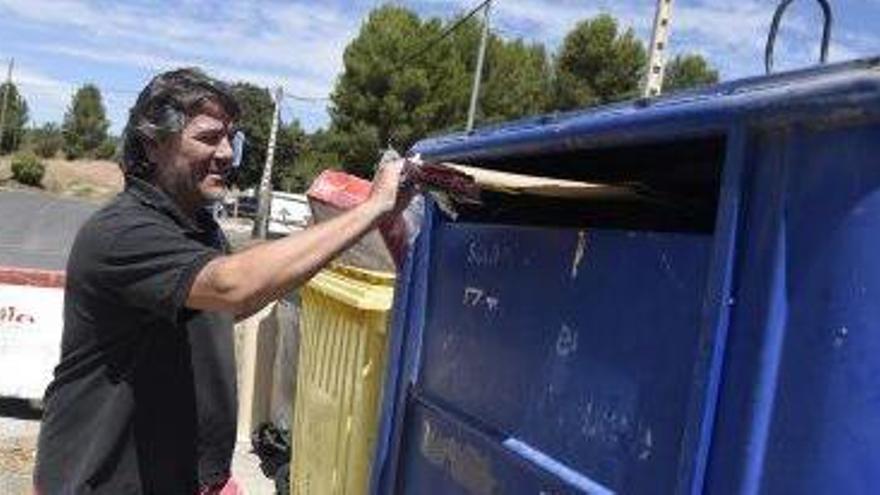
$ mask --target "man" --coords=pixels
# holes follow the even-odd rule
[[[240,109],[226,86],[190,68],[157,75],[140,94],[125,130],[122,166],[125,176],[125,190],[83,225],[73,245],[68,264],[61,360],[45,398],[45,411],[38,446],[35,487],[40,495],[69,494],[189,494],[218,492],[228,483],[236,430],[236,398],[232,330],[234,318],[249,315],[300,285],[381,220],[400,211],[409,199],[397,195],[401,167],[398,161],[379,169],[368,201],[349,212],[290,237],[229,254],[223,234],[204,207],[222,197],[233,156],[230,140]]]

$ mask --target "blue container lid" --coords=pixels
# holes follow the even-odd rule
[[[420,153],[425,159],[478,163],[482,161],[499,161],[512,156],[520,157],[668,140],[674,138],[720,135],[734,122],[746,122],[751,125],[770,125],[809,119],[813,121],[880,113],[880,57],[876,57],[767,76],[754,77],[715,85],[699,89],[582,110],[544,115],[477,129],[469,133],[462,132],[422,140],[412,148],[411,153]],[[831,105],[837,110],[833,115],[826,112]]]

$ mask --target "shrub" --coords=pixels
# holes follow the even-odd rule
[[[22,184],[39,187],[45,173],[45,167],[38,157],[32,153],[21,153],[13,157],[11,167],[13,178],[17,181]]]
[[[103,142],[95,151],[95,158],[103,160],[113,160],[116,155],[117,148],[116,144],[112,141],[108,139]]]
[[[69,159],[73,159],[96,156],[96,151],[107,138],[107,130],[109,125],[100,91],[97,87],[90,83],[78,89],[73,98],[62,123],[62,129],[65,142],[64,150],[65,156]]]
[[[31,146],[34,152],[41,158],[51,158],[55,157],[64,144],[63,136],[60,130],[56,125],[49,123],[39,128],[32,130],[30,136]]]
[[[85,154],[82,146],[77,143],[71,144],[65,141],[63,148],[64,155],[67,160],[75,160],[83,157]]]

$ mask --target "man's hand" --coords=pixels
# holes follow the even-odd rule
[[[410,191],[400,191],[401,174],[406,160],[400,159],[383,163],[379,166],[373,179],[371,192],[367,201],[375,207],[380,216],[384,216],[398,214],[407,207],[413,195]]]

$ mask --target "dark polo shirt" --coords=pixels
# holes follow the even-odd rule
[[[191,495],[202,485],[214,483],[228,475],[235,440],[237,407],[232,315],[187,309],[184,303],[197,273],[212,259],[228,250],[222,231],[206,211],[194,223],[160,190],[137,178],[127,177],[125,190],[84,224],[77,236],[68,261],[61,359],[45,397],[45,410],[39,438],[35,485],[41,495],[128,494]]]

